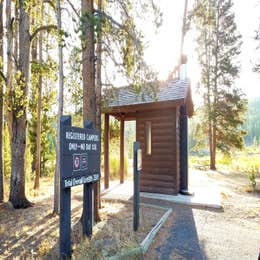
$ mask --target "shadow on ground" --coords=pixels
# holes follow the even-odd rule
[[[101,217],[101,221],[94,226],[92,240],[84,239],[84,243],[79,243],[83,240],[82,233],[82,228],[79,221],[82,210],[82,196],[75,193],[72,197],[74,206],[72,210],[72,230],[71,235],[73,255],[81,257],[81,259],[99,259],[101,255],[108,256],[113,256],[119,252],[135,248],[141,243],[151,229],[155,226],[166,210],[143,205],[140,208],[140,228],[137,232],[133,232],[133,207],[132,203],[110,202],[102,202],[103,207],[100,209]],[[50,200],[44,203],[37,203],[33,208],[15,210],[10,207],[8,203],[0,204],[0,259],[59,259],[59,216],[53,215]]]
[[[10,207],[5,203],[0,205],[0,227],[1,225],[0,234],[0,251],[1,259],[13,259],[18,257],[26,259],[34,256],[36,251],[40,249],[43,253],[52,249],[54,245],[55,251],[57,251],[57,246],[59,226],[59,217],[53,215],[49,203],[44,203],[38,204],[31,208],[15,210]],[[80,205],[72,209],[72,223],[78,221],[81,213],[81,207]]]
[[[175,207],[173,212],[174,218],[169,230],[169,235],[164,244],[155,248],[160,259],[178,258],[189,259],[196,259],[200,260],[202,259],[206,259],[206,256],[204,252],[204,246],[199,241],[195,223],[192,210],[191,208]]]

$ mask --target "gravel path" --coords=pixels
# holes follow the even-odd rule
[[[180,206],[172,205],[173,211],[154,241],[151,247],[145,256],[145,259],[232,259],[248,259],[257,260],[260,250],[260,199],[259,194],[249,194],[237,188],[238,183],[234,180],[217,172],[212,178],[212,173],[197,173],[197,186],[199,182],[199,177],[204,179],[200,182],[205,184],[208,181],[214,181],[221,187],[223,199],[223,205],[224,211],[212,211]]]

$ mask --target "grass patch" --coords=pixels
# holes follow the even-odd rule
[[[119,179],[120,175],[120,163],[119,156],[115,154],[112,153],[110,156],[110,170],[109,175],[111,180]],[[127,179],[128,171],[128,158],[125,157],[124,160],[124,164],[125,172],[126,176],[125,176]]]
[[[245,185],[244,190],[247,192],[259,192],[260,165],[260,147],[253,146],[251,147],[246,147],[246,149],[242,151],[232,153],[231,156],[227,156],[220,153],[217,153],[216,161],[216,165],[218,170],[235,176],[235,175],[242,174],[247,181],[245,181]],[[209,155],[193,155],[195,154],[189,156],[189,163],[190,167],[195,169],[202,170],[208,170],[210,163],[210,159]]]
[[[101,215],[102,221],[94,227],[93,237],[89,240],[88,238],[81,242],[79,246],[75,248],[73,255],[76,259],[104,259],[131,250],[138,248],[140,244],[166,211],[167,210],[152,207],[147,205],[142,205],[140,208],[140,226],[137,232],[133,232],[133,205],[130,203],[111,203],[105,202],[101,211]],[[137,250],[139,255],[140,258],[140,251]]]
[[[253,173],[260,176],[260,147],[247,147],[244,151],[234,152],[231,156],[227,156],[217,152],[216,163],[218,170],[225,170],[231,172],[235,172],[249,174],[250,177]],[[189,155],[189,163],[192,168],[198,169],[205,170],[209,168],[210,163],[210,159],[209,155]]]

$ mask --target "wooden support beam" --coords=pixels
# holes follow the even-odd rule
[[[186,109],[183,105],[181,108],[180,133],[180,190],[188,190],[188,117],[186,113]]]
[[[110,137],[109,120],[109,114],[105,114],[105,118],[104,135],[104,183],[105,189],[108,189],[109,187],[109,147]]]
[[[120,182],[121,184],[124,183],[124,119],[123,115],[120,119]]]

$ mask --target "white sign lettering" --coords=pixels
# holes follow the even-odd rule
[[[95,181],[97,181],[99,179],[99,175],[97,174],[93,174],[93,176],[91,175],[87,177],[83,176],[79,178],[73,178],[65,180],[64,181],[64,187],[67,188],[83,184],[88,183]]]
[[[85,133],[71,132],[73,131],[69,132],[71,131],[65,133],[67,134],[65,135],[67,140],[76,140],[85,141],[86,139]]]
[[[98,142],[99,140],[99,136],[94,134],[87,134],[86,139],[88,141],[93,141]]]

